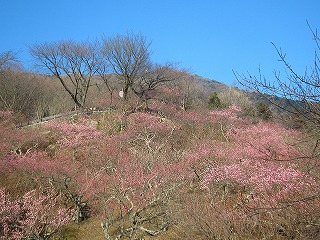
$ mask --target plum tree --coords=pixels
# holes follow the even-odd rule
[[[5,190],[1,188],[0,191],[0,239],[28,239],[43,240],[48,239],[63,226],[72,220],[72,210],[62,207],[59,203],[59,196],[49,192],[38,193],[34,190],[26,193],[20,198],[13,200]]]

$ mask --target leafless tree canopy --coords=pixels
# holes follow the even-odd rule
[[[84,107],[92,78],[97,72],[99,68],[99,63],[98,44],[87,42],[77,43],[73,41],[60,41],[62,42],[46,43],[33,45],[29,50],[40,68],[41,66],[46,71],[58,78],[65,89],[70,95],[77,106],[81,108]]]
[[[134,82],[132,86],[132,90],[142,101],[145,105],[146,109],[148,107],[147,105],[147,101],[152,98],[154,93],[155,93],[156,88],[169,82],[171,82],[179,79],[184,74],[181,72],[175,71],[173,67],[169,64],[163,66],[155,64],[151,65],[151,63],[149,67],[144,73],[143,71],[140,75],[139,73],[135,82]]]
[[[150,53],[149,48],[150,44],[145,37],[140,34],[128,34],[126,35],[118,35],[114,37],[110,38],[103,38],[103,47],[102,52],[106,60],[110,65],[113,71],[123,82],[124,99],[127,100],[129,90],[132,89],[134,83],[142,73],[147,72],[150,65]]]
[[[22,67],[17,65],[20,65],[18,64],[19,62],[17,57],[17,53],[11,50],[8,51],[0,53],[0,70],[3,70],[7,68],[10,68],[15,67],[13,68],[20,67],[18,68]]]
[[[286,70],[286,75],[284,79],[279,72],[274,72],[275,81],[271,82],[264,77],[259,69],[259,76],[252,76],[251,74],[243,75],[245,74],[234,73],[240,83],[248,89],[262,94],[276,107],[292,115],[300,116],[298,117],[314,129],[320,127],[320,107],[319,103],[320,97],[320,66],[319,68],[320,60],[318,54],[320,50],[320,39],[316,31],[313,31],[309,24],[308,24],[314,40],[316,47],[313,64],[302,74],[299,74],[290,64],[287,60],[286,55],[283,51],[274,44],[273,45],[279,57],[279,61],[282,62]]]
[[[107,38],[102,38],[102,42],[85,42],[79,43],[72,41],[65,41],[50,43],[36,44],[31,47],[30,51],[38,66],[48,73],[58,78],[64,88],[69,94],[77,106],[81,108],[85,105],[92,78],[99,76],[106,86],[110,96],[110,101],[112,106],[114,92],[119,85],[122,87],[124,100],[127,101],[129,92],[137,96],[141,101],[147,105],[147,100],[151,98],[152,92],[163,83],[175,80],[175,78],[169,64],[164,66],[157,65],[152,63],[150,57],[150,44],[142,34],[128,34]]]

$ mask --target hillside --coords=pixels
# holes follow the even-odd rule
[[[209,94],[213,92],[220,92],[226,90],[228,86],[218,81],[211,79],[202,77],[197,75],[193,75],[194,78],[196,82],[197,82],[204,87],[203,88],[207,91],[208,95]]]
[[[58,114],[69,112],[75,105],[71,97],[68,93],[62,86],[60,82],[56,77],[37,73],[27,72],[20,70],[7,70],[1,72],[0,91],[0,110],[12,110],[21,115],[19,121],[34,120]],[[171,83],[163,86],[169,90],[162,94],[163,88],[153,92],[151,98],[166,100],[179,104],[182,98],[188,98],[191,104],[206,104],[209,96],[212,92],[218,92],[226,88],[224,84],[195,75],[184,72],[179,73],[180,75]],[[118,94],[122,87],[121,82],[117,77],[112,75],[108,77],[108,85],[98,76],[94,77],[88,91],[88,98],[86,102],[86,108],[95,107],[101,109],[118,106],[121,101]],[[139,100],[135,94],[130,93],[132,106]]]
[[[297,118],[285,123],[276,118],[278,112],[271,112],[263,97],[269,97],[246,91],[167,66],[150,65],[153,67],[137,72],[134,78],[119,74],[82,75],[75,72],[70,74],[53,76],[10,69],[0,70],[0,148],[0,239],[68,239],[72,240],[101,239],[268,239],[318,239],[320,230],[319,225],[320,189],[318,165],[319,153],[316,125],[307,126],[307,122]],[[272,97],[280,103],[287,99]]]
[[[28,72],[22,71],[6,71],[1,74],[0,103],[0,110],[13,110],[15,114],[15,121],[18,125],[22,126],[37,122],[45,121],[57,117],[71,114],[75,107],[73,100],[56,77]],[[159,103],[164,102],[175,105],[178,108],[182,107],[186,109],[207,108],[209,99],[212,93],[217,93],[223,107],[227,107],[233,104],[240,106],[248,115],[257,115],[257,107],[260,102],[264,102],[274,113],[275,116],[283,112],[275,108],[268,102],[264,96],[254,93],[245,91],[235,87],[228,86],[220,82],[185,72],[179,72],[178,76],[176,80],[168,83],[153,91],[149,101],[151,110],[159,111]],[[108,77],[108,87],[99,76],[95,76],[88,92],[88,98],[86,102],[86,109],[91,109],[101,110],[113,108],[118,108],[122,106],[122,100],[118,95],[121,88],[121,81],[114,75]],[[141,100],[134,94],[130,92],[130,99],[127,103],[126,109],[133,109],[141,107]],[[275,99],[278,104],[283,104],[285,99],[279,98]]]
[[[285,127],[278,123],[246,116],[240,107],[232,105],[224,109],[195,108],[184,111],[173,103],[161,103],[151,106],[157,110],[152,112],[136,111],[125,111],[115,108],[87,114],[76,114],[18,130],[14,125],[12,113],[1,111],[0,124],[0,145],[2,150],[0,154],[0,227],[0,236],[5,240],[31,236],[38,240],[45,236],[49,239],[167,239],[291,239],[317,239],[319,235],[319,198],[320,188],[318,171],[312,171],[317,163],[312,157],[315,148],[301,141],[305,133]]]

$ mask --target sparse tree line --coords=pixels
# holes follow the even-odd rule
[[[104,37],[99,41],[89,41],[77,42],[72,40],[35,44],[29,48],[37,69],[42,75],[23,71],[16,54],[11,51],[5,52],[0,55],[0,74],[2,87],[0,91],[1,108],[14,110],[21,112],[34,118],[46,116],[58,112],[48,108],[54,105],[49,103],[55,98],[62,109],[70,108],[70,101],[65,101],[71,98],[76,108],[81,109],[95,104],[98,100],[106,102],[111,106],[119,101],[118,92],[125,104],[130,99],[136,99],[144,108],[148,108],[148,101],[155,97],[155,93],[158,88],[163,88],[167,84],[179,80],[184,72],[176,70],[172,64],[160,65],[151,62],[150,44],[142,34],[126,34],[108,38]],[[49,83],[59,79],[61,90],[57,92],[49,87],[57,87],[57,84]],[[46,87],[51,94],[45,93],[45,97],[50,98],[49,102],[41,96],[46,89],[42,92],[42,87]],[[68,102],[68,107],[64,106],[64,102]],[[24,106],[29,104],[29,110]],[[30,113],[31,107],[35,113]],[[33,109],[47,107],[47,109]]]
[[[104,107],[125,106],[129,102],[136,107],[145,110],[149,108],[150,100],[155,99],[166,102],[174,102],[185,110],[193,106],[205,105],[209,103],[209,107],[226,107],[236,103],[247,109],[248,114],[256,114],[255,106],[243,92],[230,87],[223,90],[218,93],[216,100],[221,98],[221,102],[213,104],[208,91],[195,80],[193,76],[186,71],[180,70],[171,64],[160,65],[152,62],[151,57],[150,43],[142,34],[129,34],[125,35],[117,35],[113,37],[104,37],[100,40],[77,42],[72,40],[35,44],[29,48],[36,68],[41,74],[24,71],[16,53],[12,51],[3,52],[0,56],[0,76],[1,80],[0,99],[0,105],[2,109],[12,110],[21,114],[22,122],[24,118],[33,119],[39,119],[75,109],[81,109],[93,107]]]

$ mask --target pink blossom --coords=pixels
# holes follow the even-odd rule
[[[299,157],[300,153],[294,146],[294,137],[300,134],[294,130],[285,129],[281,124],[261,122],[255,125],[239,126],[236,128],[232,128],[228,131],[229,143],[216,143],[215,150],[211,152],[211,156],[220,159],[225,159],[224,164],[208,168],[202,183],[204,187],[209,188],[222,181],[226,180],[230,180],[252,189],[256,196],[261,196],[268,191],[269,196],[268,200],[276,202],[284,199],[293,193],[305,193],[313,189],[319,189],[320,187],[316,180],[312,177],[298,170],[298,165],[291,161]]]
[[[72,220],[72,212],[66,208],[60,207],[57,201],[57,196],[49,193],[44,194],[42,193],[39,194],[34,191],[29,192],[20,198],[12,200],[8,193],[6,193],[5,189],[0,189],[0,238],[11,239],[20,239],[25,238],[46,239],[64,225],[68,223]]]
[[[50,129],[54,129],[56,131],[60,133],[58,137],[58,143],[66,147],[75,147],[79,146],[83,144],[89,143],[93,141],[98,139],[101,135],[102,137],[102,132],[97,130],[95,125],[91,122],[87,122],[86,119],[78,119],[80,120],[76,123],[72,123],[65,121],[52,121],[46,124],[45,127]]]
[[[0,111],[0,119],[8,119],[12,117],[13,113],[12,111]]]

